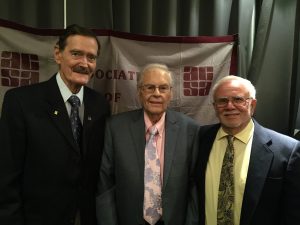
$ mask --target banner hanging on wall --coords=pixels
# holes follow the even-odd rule
[[[101,44],[101,51],[100,56],[97,60],[97,68],[89,86],[105,95],[110,102],[113,114],[135,109],[140,107],[137,96],[136,87],[136,82],[139,72],[147,63],[159,63],[166,64],[172,72],[174,81],[173,96],[170,107],[186,114],[203,124],[209,124],[217,122],[211,102],[210,90],[214,82],[223,77],[230,74],[236,74],[237,56],[237,35],[233,35],[213,37],[209,36],[189,37],[170,37],[139,35],[108,30],[94,30]],[[44,81],[49,79],[58,69],[53,57],[54,46],[62,30],[56,29],[37,29],[2,20],[0,20],[0,105],[2,105],[3,96],[8,89]]]

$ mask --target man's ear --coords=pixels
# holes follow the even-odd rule
[[[171,88],[170,91],[170,100],[172,100],[174,95],[173,94],[173,88]]]
[[[61,57],[61,52],[58,45],[55,45],[53,54],[54,56],[54,60],[55,58],[56,63],[60,65],[61,63],[61,59],[62,55]]]
[[[251,102],[251,116],[253,116],[254,112],[255,112],[257,100],[256,99],[252,99]]]
[[[141,99],[142,95],[141,90],[139,87],[137,87],[136,96],[140,104],[141,104]]]

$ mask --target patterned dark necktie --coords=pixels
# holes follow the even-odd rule
[[[220,178],[220,180],[218,198],[217,221],[217,225],[233,225],[234,223],[234,187],[234,148],[233,143],[234,137],[228,134],[227,139],[228,143],[225,154],[223,159],[223,163]]]
[[[76,95],[72,95],[68,100],[68,101],[71,105],[71,109],[70,118],[73,135],[76,142],[80,145],[81,138],[82,126],[79,116],[79,112],[80,100]]]
[[[157,128],[153,126],[150,130],[150,137],[146,145],[145,150],[145,159],[144,182],[144,218],[149,224],[153,225],[159,220],[162,215],[161,189],[160,163],[160,161],[157,152],[155,136],[158,134]]]

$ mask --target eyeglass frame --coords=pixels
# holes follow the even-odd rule
[[[153,94],[156,90],[157,88],[159,92],[159,93],[163,93],[164,94],[169,92],[169,90],[170,92],[172,88],[173,87],[167,84],[158,85],[150,84],[144,84],[139,86],[142,90],[149,94]],[[163,88],[165,87],[166,89]]]
[[[229,103],[230,101],[234,106],[238,107],[241,106],[245,106],[248,102],[248,100],[252,100],[254,98],[252,97],[245,97],[247,98],[240,96],[233,96],[229,97],[222,97],[218,98],[215,102],[214,100],[213,105],[217,107],[218,108],[222,108],[226,107]],[[219,102],[218,104],[217,100],[221,100],[223,100],[222,99],[227,101],[225,102]],[[238,103],[235,101],[237,101],[239,100],[242,102]]]

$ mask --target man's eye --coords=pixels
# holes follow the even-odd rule
[[[170,92],[168,91],[172,88],[170,86],[166,85],[161,85],[163,86],[159,86],[159,90],[161,93],[165,93]]]
[[[72,56],[81,56],[81,54],[79,52],[73,51],[71,53]]]
[[[89,61],[95,61],[97,57],[93,55],[89,55],[88,58]]]
[[[217,102],[220,103],[228,103],[228,99],[226,98],[220,98],[222,99],[218,99]]]
[[[240,103],[244,102],[244,98],[240,97],[234,97],[233,100],[235,103]]]
[[[147,85],[146,88],[148,90],[154,90],[155,88],[155,86],[149,85]]]

